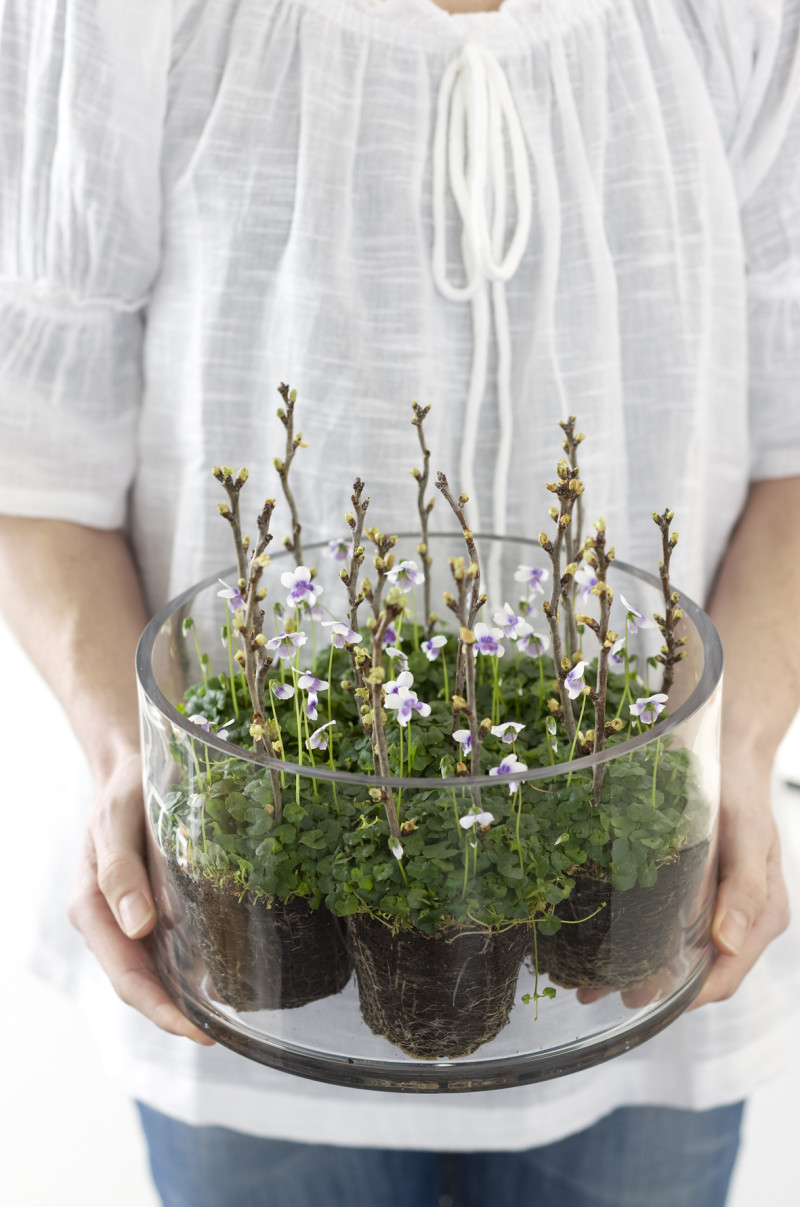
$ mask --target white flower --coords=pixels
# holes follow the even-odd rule
[[[403,856],[403,847],[399,840],[395,838],[389,838],[389,848],[394,857],[399,861]]]

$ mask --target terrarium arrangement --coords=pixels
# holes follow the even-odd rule
[[[500,581],[487,584],[484,551],[492,541],[470,530],[468,500],[439,472],[434,483],[452,532],[431,533],[430,458],[425,435],[426,406],[412,405],[421,461],[416,478],[416,533],[402,538],[371,527],[365,483],[355,480],[342,534],[307,555],[291,483],[303,437],[295,431],[295,392],[280,386],[287,450],[274,464],[293,522],[283,553],[271,558],[273,499],[262,505],[252,539],[244,531],[240,501],[248,471],[213,468],[224,494],[218,508],[232,535],[236,567],[194,600],[219,607],[218,618],[184,615],[169,650],[182,669],[167,738],[145,720],[146,798],[161,875],[160,930],[180,932],[184,971],[200,968],[210,998],[238,1013],[295,1009],[340,994],[355,971],[361,1016],[368,1029],[417,1061],[459,1059],[489,1044],[507,1025],[512,1009],[524,1009],[534,1028],[562,989],[633,992],[653,999],[687,974],[682,955],[688,930],[701,950],[708,940],[704,898],[716,795],[713,734],[697,750],[698,717],[669,728],[675,672],[693,648],[682,602],[671,581],[671,557],[678,540],[670,510],[653,516],[661,552],[657,579],[618,565],[602,518],[583,532],[585,507],[575,418],[562,423],[563,453],[550,484],[549,526],[520,562],[520,543],[501,539]],[[205,643],[216,629],[221,654],[209,655]],[[523,966],[532,978],[528,992],[519,992]]]

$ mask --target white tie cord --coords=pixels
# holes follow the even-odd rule
[[[517,271],[529,239],[532,207],[528,154],[520,121],[504,72],[493,55],[480,45],[468,44],[444,72],[439,91],[433,153],[433,232],[432,271],[437,288],[448,300],[472,302],[474,345],[469,388],[466,402],[459,485],[471,498],[470,521],[475,530],[481,529],[474,474],[481,404],[484,397],[492,315],[497,339],[497,390],[499,421],[499,441],[494,473],[492,521],[495,534],[504,535],[507,529],[505,497],[513,437],[513,417],[511,397],[511,343],[505,284]],[[446,261],[446,189],[447,177],[462,221],[461,247],[466,284],[457,286],[448,279]],[[507,210],[504,123],[510,149],[517,221],[507,249],[503,251]],[[501,545],[492,545],[489,580],[490,597],[499,604]]]

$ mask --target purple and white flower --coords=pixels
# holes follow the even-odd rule
[[[328,735],[325,731],[337,722],[329,721],[312,732],[310,736],[306,741],[306,747],[310,750],[318,749],[324,752],[328,747]]]
[[[330,540],[327,545],[327,553],[334,561],[347,561],[352,555],[352,540],[343,538]]]
[[[318,712],[317,710],[319,699],[317,692],[309,691],[307,697],[305,707],[306,716],[309,720],[316,721],[318,718]]]
[[[520,638],[516,648],[530,657],[540,657],[549,647],[550,640],[548,635],[538,635],[532,630]]]
[[[516,759],[515,754],[508,754],[501,762],[498,766],[489,769],[489,775],[499,776],[510,775],[516,772],[526,770],[528,766]],[[509,792],[512,796],[521,786],[519,782],[511,782],[509,785]]]
[[[520,731],[524,728],[524,724],[513,722],[507,722],[491,727],[491,734],[498,737],[506,744],[512,744],[515,740]]]
[[[431,706],[418,700],[417,694],[410,688],[414,678],[410,672],[404,670],[395,681],[386,682],[385,689],[384,707],[389,710],[396,710],[398,722],[405,729],[415,711],[424,717],[429,716],[431,712]]]
[[[570,699],[574,700],[583,693],[586,686],[583,678],[587,664],[585,661],[579,661],[566,676],[565,686]]]
[[[398,675],[396,680],[388,680],[384,685],[384,693],[387,697],[399,694],[412,688],[414,680],[412,672],[403,669]]]
[[[282,660],[291,660],[301,646],[305,644],[307,636],[303,631],[284,632],[266,642],[266,646]]]
[[[632,635],[636,633],[639,629],[653,628],[654,624],[635,608],[620,593],[620,600],[623,606],[626,610],[626,617],[628,633]]]
[[[304,566],[299,566],[293,571],[284,572],[281,576],[281,584],[290,591],[286,602],[293,607],[297,607],[303,604],[314,606],[317,601],[317,596],[321,594],[323,589],[312,581],[311,570]]]
[[[525,584],[529,590],[538,593],[543,593],[544,589],[543,585],[549,576],[549,572],[547,569],[524,565],[519,565],[517,570],[514,575],[514,581],[520,582]]]
[[[224,723],[223,727],[215,731],[212,727],[212,722],[206,718],[201,714],[194,714],[188,718],[189,721],[203,729],[207,733],[216,733],[217,737],[226,740],[228,736],[227,726],[232,724],[233,720]]]
[[[397,646],[393,645],[384,648],[384,654],[393,662],[396,660],[401,672],[408,672],[408,659],[406,654]]]
[[[295,674],[299,675],[297,682],[297,686],[304,690],[316,693],[323,691],[328,691],[329,683],[318,678],[311,671],[299,671],[295,670]]]
[[[631,715],[637,717],[644,725],[652,725],[664,710],[668,697],[663,693],[658,693],[649,697],[637,699],[635,703],[629,705]]]
[[[595,570],[591,566],[584,564],[576,572],[574,576],[574,582],[578,585],[579,589],[578,595],[581,600],[588,600],[594,587],[598,585],[598,580]]]
[[[485,656],[502,657],[504,653],[504,647],[498,643],[503,634],[499,628],[491,628],[483,622],[478,622],[474,627],[473,631],[475,639],[474,648],[476,655],[479,653]]]
[[[609,651],[609,659],[617,666],[624,664],[625,658],[625,637],[620,637],[614,642]]]
[[[419,570],[415,562],[407,560],[403,560],[387,572],[387,580],[393,585],[397,586],[402,590],[414,587],[424,582],[425,577],[423,572]]]
[[[502,611],[495,612],[493,617],[495,624],[499,626],[503,635],[513,641],[517,640],[528,635],[532,632],[532,627],[524,618],[514,613],[510,604],[506,602]]]
[[[465,755],[471,752],[471,734],[469,729],[461,729],[453,732],[452,735],[453,740],[460,744],[462,754]]]
[[[399,640],[397,631],[391,623],[386,628],[383,640],[383,646],[392,646],[397,645]]]
[[[271,680],[271,689],[274,696],[280,700],[285,700],[293,698],[295,691],[294,687],[290,684],[275,680]]]
[[[344,648],[345,645],[352,644],[357,644],[361,642],[362,638],[360,634],[351,629],[349,625],[344,622],[336,621],[323,622],[323,627],[331,627],[331,636],[332,644],[337,648]]]
[[[431,662],[438,659],[440,652],[447,643],[447,637],[441,634],[437,634],[428,640],[421,643],[421,647],[427,658]]]
[[[217,596],[226,599],[234,610],[246,608],[246,602],[238,588],[232,588],[221,579],[217,579],[223,586],[224,590],[218,591]]]
[[[480,827],[484,828],[491,825],[494,820],[494,815],[490,812],[480,812],[478,813],[470,813],[459,818],[459,824],[464,830],[468,830],[474,827]]]

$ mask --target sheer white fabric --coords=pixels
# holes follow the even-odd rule
[[[274,386],[283,379],[298,387],[308,448],[295,483],[307,537],[339,535],[353,477],[366,478],[374,523],[395,530],[414,505],[411,399],[434,404],[427,431],[437,469],[470,480],[483,522],[534,536],[542,525],[561,417],[574,412],[588,436],[581,462],[594,516],[605,515],[619,556],[647,566],[659,555],[650,513],[669,504],[680,518],[678,586],[702,600],[752,479],[800,474],[800,63],[799,0],[506,0],[498,13],[454,18],[425,0],[6,0],[0,6],[0,510],[131,529],[152,607],[229,560],[228,531],[217,519],[212,463],[248,464],[253,498],[275,492],[270,463],[283,447]],[[769,1028],[790,992],[767,958],[763,975],[731,1002],[691,1017],[613,1066],[526,1091],[432,1101],[338,1091],[281,1077],[220,1050],[196,1053],[120,1010],[108,1012],[121,1077],[145,1099],[183,1117],[298,1138],[418,1147],[476,1147],[504,1149],[554,1139],[627,1100],[706,1106],[742,1095],[772,1063]],[[468,158],[481,148],[469,126],[469,95],[452,92],[440,136],[454,147],[447,177],[437,175],[437,103],[457,61],[482,64],[492,83],[488,170],[466,210],[452,190],[470,163],[462,158],[458,121],[466,114]],[[474,300],[456,294],[483,265]],[[511,271],[491,275],[510,250]]]

